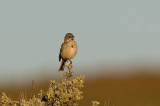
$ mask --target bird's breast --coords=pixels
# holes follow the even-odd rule
[[[71,59],[75,57],[77,52],[77,46],[75,42],[71,42],[67,44],[64,48],[61,54],[61,56],[65,59]]]

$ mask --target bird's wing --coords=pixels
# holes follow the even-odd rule
[[[59,57],[59,61],[61,61],[61,57],[62,59],[61,54],[61,53],[63,50],[66,42],[62,43],[60,50]]]

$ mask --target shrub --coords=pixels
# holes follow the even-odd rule
[[[74,71],[72,69],[73,66],[70,64],[67,66],[66,66],[68,70],[63,72],[62,76],[66,78],[60,82],[54,81],[56,80],[51,80],[50,82],[50,86],[47,92],[45,94],[42,89],[41,91],[40,89],[40,93],[37,95],[40,96],[36,98],[35,96],[32,97],[28,100],[23,99],[25,98],[21,98],[21,100],[16,102],[17,101],[13,101],[4,93],[3,92],[1,97],[0,104],[0,105],[5,106],[74,106],[78,105],[78,102],[83,98],[82,93],[84,93],[80,90],[83,86],[84,88],[84,75],[82,75],[73,79],[70,78],[73,76]],[[95,101],[92,101],[92,106],[96,106],[100,103],[99,102]]]

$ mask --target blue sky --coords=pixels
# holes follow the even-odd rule
[[[127,63],[129,61],[138,61],[145,60],[150,61],[150,60],[158,62],[160,61],[160,12],[159,14],[160,6],[159,7],[160,1],[156,0],[86,0],[81,0],[77,1],[73,0],[62,1],[58,0],[46,0],[48,1],[40,0],[4,0],[0,2],[0,73],[1,71],[0,77],[5,79],[10,76],[14,75],[17,77],[21,76],[22,78],[25,76],[38,73],[38,70],[47,68],[52,69],[58,69],[60,64],[58,61],[59,50],[62,42],[66,33],[70,32],[75,35],[75,39],[78,45],[78,54],[73,61],[75,68],[94,67],[102,64],[104,65],[112,63],[113,64]],[[58,70],[54,70],[55,75]]]

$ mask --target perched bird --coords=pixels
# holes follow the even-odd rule
[[[64,70],[66,61],[68,61],[69,59],[71,65],[72,63],[72,61],[70,59],[74,58],[76,56],[77,52],[77,45],[75,41],[74,42],[74,37],[72,33],[67,33],[64,38],[64,43],[62,43],[60,50],[59,56],[59,60],[60,62],[62,58],[61,66],[60,64],[59,71],[62,70],[63,71]]]

